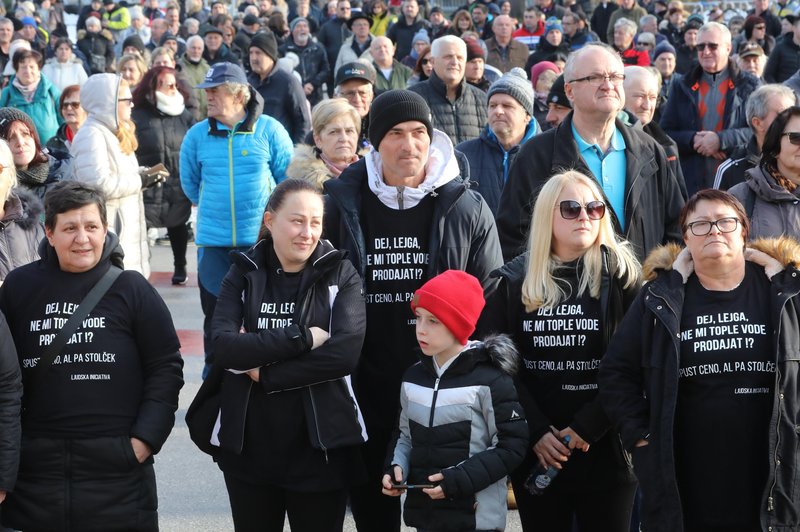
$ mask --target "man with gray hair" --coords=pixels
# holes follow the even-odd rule
[[[203,57],[204,47],[204,43],[203,38],[198,35],[192,35],[187,39],[186,46],[186,52],[177,62],[191,87],[196,87],[202,82],[210,67]],[[203,118],[207,116],[207,103],[205,91],[203,89],[195,88],[193,92],[198,102],[199,117]]]
[[[746,180],[745,172],[758,165],[764,140],[768,129],[778,114],[784,110],[797,104],[796,95],[790,88],[780,84],[768,84],[760,87],[751,94],[746,103],[746,114],[747,122],[753,133],[749,141],[744,145],[738,146],[729,157],[719,166],[714,179],[713,188],[728,190],[735,185]]]
[[[198,221],[195,239],[198,249],[198,280],[201,304],[204,315],[204,341],[206,364],[203,375],[207,374],[211,357],[211,320],[222,281],[230,266],[229,251],[246,250],[256,242],[262,219],[264,206],[276,184],[285,179],[285,172],[293,152],[292,141],[284,127],[276,119],[262,114],[263,98],[248,84],[245,72],[237,65],[227,61],[212,66],[198,88],[206,90],[209,118],[194,125],[187,133],[181,146],[180,159],[180,178],[184,193],[198,210]]]
[[[669,241],[681,241],[683,236],[677,220],[685,201],[679,181],[670,169],[663,150],[652,138],[640,129],[627,126],[616,118],[626,102],[622,84],[625,77],[621,58],[612,48],[604,44],[590,43],[569,56],[564,72],[566,97],[572,102],[573,110],[561,124],[531,139],[522,145],[504,187],[496,220],[505,260],[511,260],[524,250],[529,231],[533,205],[540,188],[553,175],[569,167],[595,179],[603,193],[608,213],[617,232],[628,239],[641,260],[655,247]]]
[[[14,32],[13,23],[9,18],[4,17],[0,17],[0,71],[4,70],[6,63],[10,62],[9,50],[10,44],[13,39]]]
[[[467,83],[465,79],[465,70],[467,55],[466,43],[460,38],[452,35],[441,37],[433,41],[431,52],[433,68],[429,79],[413,85],[409,90],[418,93],[426,100],[432,111],[433,127],[446,133],[454,144],[477,138],[487,121],[487,105],[485,92]]]
[[[698,63],[681,79],[673,82],[670,96],[661,119],[661,126],[676,142],[680,151],[681,164],[689,195],[711,186],[718,166],[736,146],[747,143],[752,134],[747,124],[745,113],[745,103],[750,95],[759,85],[760,81],[749,73],[740,71],[730,58],[732,48],[730,31],[725,26],[715,22],[708,22],[699,29],[697,39]]]

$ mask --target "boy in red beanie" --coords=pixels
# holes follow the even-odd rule
[[[462,271],[449,270],[430,280],[416,291],[411,303],[416,319],[416,336],[423,354],[420,361],[405,372],[401,388],[401,408],[398,435],[389,457],[387,472],[382,481],[384,494],[394,496],[407,492],[403,516],[408,526],[431,531],[504,530],[506,521],[506,477],[522,460],[527,447],[528,430],[512,379],[517,369],[518,356],[512,341],[504,335],[490,337],[482,341],[469,341],[485,303],[481,286],[476,278]]]

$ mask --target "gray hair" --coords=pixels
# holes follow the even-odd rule
[[[761,119],[765,118],[769,111],[769,106],[770,102],[773,97],[781,97],[796,103],[796,97],[794,91],[786,86],[781,84],[767,84],[760,87],[750,94],[746,102],[746,118],[748,126],[752,127],[752,119],[757,117]]]
[[[624,29],[629,35],[634,36],[638,29],[636,23],[626,18],[620,18],[614,25],[614,30],[620,29]]]
[[[9,24],[13,26],[13,21],[10,19],[6,17],[0,17],[0,25]]]
[[[242,102],[243,106],[247,106],[250,100],[251,96],[249,85],[241,83],[231,82],[226,82],[219,86],[225,88],[234,99],[242,98]]]
[[[706,32],[710,31],[715,30],[721,33],[723,39],[727,44],[731,44],[732,40],[731,32],[728,27],[724,25],[717,22],[708,22],[699,28],[698,32],[698,36]]]
[[[646,14],[648,15],[642,16],[639,20],[639,25],[640,27],[649,22],[653,22],[657,24],[658,24],[658,19],[655,15],[651,14]]]
[[[13,155],[9,146],[5,140],[0,139],[0,163],[4,167],[11,182],[5,198],[0,198],[1,203],[5,203],[10,195],[12,189],[17,186],[17,173],[13,158]],[[0,175],[1,176],[5,175],[5,172]]]
[[[90,26],[101,26],[101,24],[100,19],[94,16],[91,16],[86,19],[85,24],[87,27]]]
[[[438,38],[433,41],[431,48],[431,55],[434,57],[440,57],[439,55],[443,46],[448,45],[456,45],[466,58],[467,52],[466,42],[459,37],[452,35],[447,35]]]
[[[586,52],[591,50],[600,49],[605,51],[619,63],[621,69],[625,68],[621,58],[616,50],[608,44],[600,42],[591,42],[569,54],[563,72],[565,83],[569,83],[574,77],[575,62]]]
[[[195,41],[199,41],[200,43],[203,47],[205,46],[203,38],[198,35],[191,35],[186,41],[186,43],[187,47],[193,44]],[[186,19],[189,20],[195,20],[193,19]]]

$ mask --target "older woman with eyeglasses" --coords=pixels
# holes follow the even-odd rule
[[[508,333],[514,340],[524,363],[515,381],[530,431],[530,447],[523,463],[511,476],[523,529],[570,532],[576,519],[580,529],[628,532],[636,484],[632,469],[625,463],[618,436],[601,408],[597,394],[597,372],[607,344],[639,289],[640,267],[630,246],[616,236],[604,199],[594,179],[572,170],[552,177],[542,187],[534,207],[531,233],[526,252],[496,271],[501,283],[483,312],[479,329],[484,333]],[[533,495],[526,481],[536,466],[556,468],[560,473],[542,495]]]
[[[750,242],[750,225],[743,205],[731,194],[715,189],[703,189],[688,200],[679,216],[685,247],[674,244],[653,250],[643,265],[647,282],[622,322],[604,355],[599,374],[600,396],[605,411],[619,431],[624,449],[630,453],[643,493],[642,529],[673,532],[784,530],[797,529],[800,491],[796,489],[799,463],[797,421],[800,417],[800,296],[800,244],[788,237]]]
[[[732,42],[732,53],[738,54],[747,42],[753,42],[759,45],[764,51],[765,55],[769,56],[770,52],[775,48],[776,42],[775,38],[767,33],[765,19],[757,15],[750,15],[745,20],[742,33],[735,37]]]
[[[85,110],[81,107],[80,100],[80,85],[70,85],[64,89],[59,100],[59,109],[64,122],[59,128],[55,136],[50,139],[46,145],[47,149],[52,152],[57,151],[68,153],[71,143],[87,116]]]
[[[777,115],[765,135],[762,147],[762,153],[759,165],[746,172],[746,181],[731,188],[730,192],[743,204],[750,220],[750,234],[752,238],[761,237],[778,237],[785,235],[800,239],[800,107],[792,106]]]

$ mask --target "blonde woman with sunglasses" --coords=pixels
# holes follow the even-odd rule
[[[525,461],[511,476],[523,529],[570,532],[575,519],[581,530],[628,531],[636,484],[634,475],[624,459],[619,440],[598,402],[596,375],[608,341],[638,291],[641,269],[630,246],[616,237],[604,198],[594,180],[576,171],[568,171],[550,178],[540,191],[534,209],[527,251],[495,272],[502,282],[486,306],[480,327],[486,332],[505,332],[513,337],[524,363],[517,378],[517,390],[529,424],[530,442]],[[532,470],[538,466],[555,468],[560,473],[540,496],[531,494],[525,485]]]

